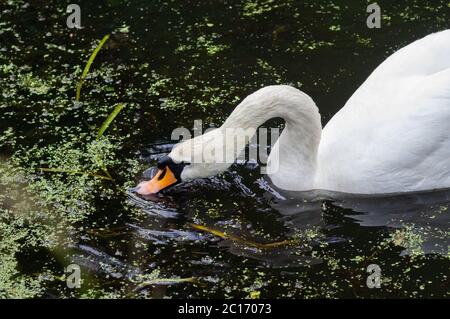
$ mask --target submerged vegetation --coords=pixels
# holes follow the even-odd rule
[[[259,176],[252,167],[235,166],[220,176],[178,187],[166,196],[147,201],[134,197],[127,189],[135,185],[145,168],[151,165],[169,137],[172,129],[179,126],[191,127],[194,119],[202,119],[213,127],[219,125],[241,99],[256,89],[269,84],[285,83],[300,87],[314,97],[320,107],[324,123],[341,107],[350,94],[380,61],[399,47],[426,34],[449,27],[448,4],[442,1],[378,1],[383,10],[383,29],[371,30],[364,27],[366,12],[360,1],[333,1],[329,3],[261,0],[237,1],[235,6],[213,1],[80,1],[83,29],[68,29],[65,24],[66,7],[57,1],[17,1],[0,2],[0,298],[65,297],[95,298],[222,297],[264,298],[269,297],[449,297],[449,253],[448,202],[420,208],[422,225],[401,219],[383,226],[363,226],[356,222],[358,213],[327,201],[316,207],[314,203],[299,203],[296,207],[314,205],[301,213],[317,215],[321,222],[311,223],[301,215],[281,216],[255,182]],[[382,289],[367,289],[367,265],[377,263],[383,271]],[[82,284],[80,289],[68,289],[65,268],[72,262],[81,266]]]

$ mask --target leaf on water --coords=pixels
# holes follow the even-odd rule
[[[100,128],[97,135],[97,139],[101,137],[113,121],[120,111],[124,108],[125,104],[123,103],[119,103],[109,115],[103,123]]]
[[[218,230],[207,227],[203,225],[194,224],[190,224],[190,226],[198,230],[208,232],[212,234],[221,238],[229,240],[246,245],[247,246],[263,249],[275,248],[281,246],[289,245],[298,242],[297,240],[284,240],[279,242],[267,243],[259,243],[250,241],[231,235],[225,233]]]
[[[89,72],[91,66],[98,53],[108,39],[109,38],[109,34],[105,35],[93,52],[89,58],[84,69],[79,82],[76,89],[76,101],[79,101],[81,92],[81,88],[86,77]]]
[[[202,225],[194,224],[190,224],[190,226],[198,230],[199,230],[203,231],[208,232],[216,236],[220,237],[224,239],[229,239],[229,236],[228,236],[224,233],[220,231],[213,229],[210,228]]]
[[[76,171],[63,169],[55,168],[40,168],[38,169],[42,172],[64,173],[70,174],[85,175],[86,175],[95,177],[108,180],[113,180],[111,177],[105,176],[98,174],[88,172]]]

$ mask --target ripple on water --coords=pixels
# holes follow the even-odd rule
[[[449,243],[449,215],[450,191],[446,191],[390,196],[356,196],[326,192],[316,192],[288,193],[276,190],[266,178],[256,174],[257,170],[254,166],[233,165],[230,170],[221,175],[180,184],[162,194],[143,197],[137,196],[130,189],[127,193],[130,203],[140,210],[145,218],[125,222],[121,234],[134,238],[125,250],[131,251],[133,256],[110,256],[104,242],[95,239],[76,248],[81,252],[72,259],[82,264],[94,273],[106,273],[112,278],[128,280],[138,293],[156,292],[164,296],[167,290],[148,288],[164,285],[185,285],[199,279],[204,285],[218,286],[232,274],[249,267],[256,272],[278,272],[278,276],[295,276],[307,269],[322,269],[337,261],[336,256],[341,255],[349,260],[358,259],[362,255],[383,257],[384,241],[388,240],[399,247],[398,256],[415,255],[419,246],[422,253],[447,255]],[[154,278],[154,271],[165,271],[164,277],[186,278],[182,280]],[[141,177],[148,178],[150,169]]]

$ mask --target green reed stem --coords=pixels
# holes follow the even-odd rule
[[[89,58],[84,69],[79,82],[78,83],[76,90],[76,101],[79,101],[80,99],[81,92],[81,88],[87,75],[89,72],[90,68],[98,53],[108,39],[109,38],[109,34],[105,35],[93,52]]]

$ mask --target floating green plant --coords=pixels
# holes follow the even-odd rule
[[[98,53],[109,38],[109,34],[105,35],[93,52],[89,58],[84,69],[79,82],[78,83],[76,90],[76,101],[80,101],[81,89],[83,84],[86,77],[89,72],[90,68]]]
[[[102,175],[91,172],[87,172],[67,169],[57,168],[39,168],[40,172],[61,173],[74,174],[81,175],[85,175],[95,177],[102,179],[114,181],[111,175],[107,169],[103,164],[102,170],[106,175]],[[97,140],[101,138],[110,125],[114,120],[120,111],[124,108],[125,104],[120,102],[109,115],[103,123],[98,131],[97,136]],[[97,159],[102,162],[101,158]]]
[[[101,138],[110,125],[114,120],[120,111],[124,108],[125,104],[123,103],[119,103],[109,115],[103,123],[100,128],[97,134],[97,139]],[[109,179],[113,180],[113,179],[106,167],[107,166],[103,166],[102,170],[109,178]]]

